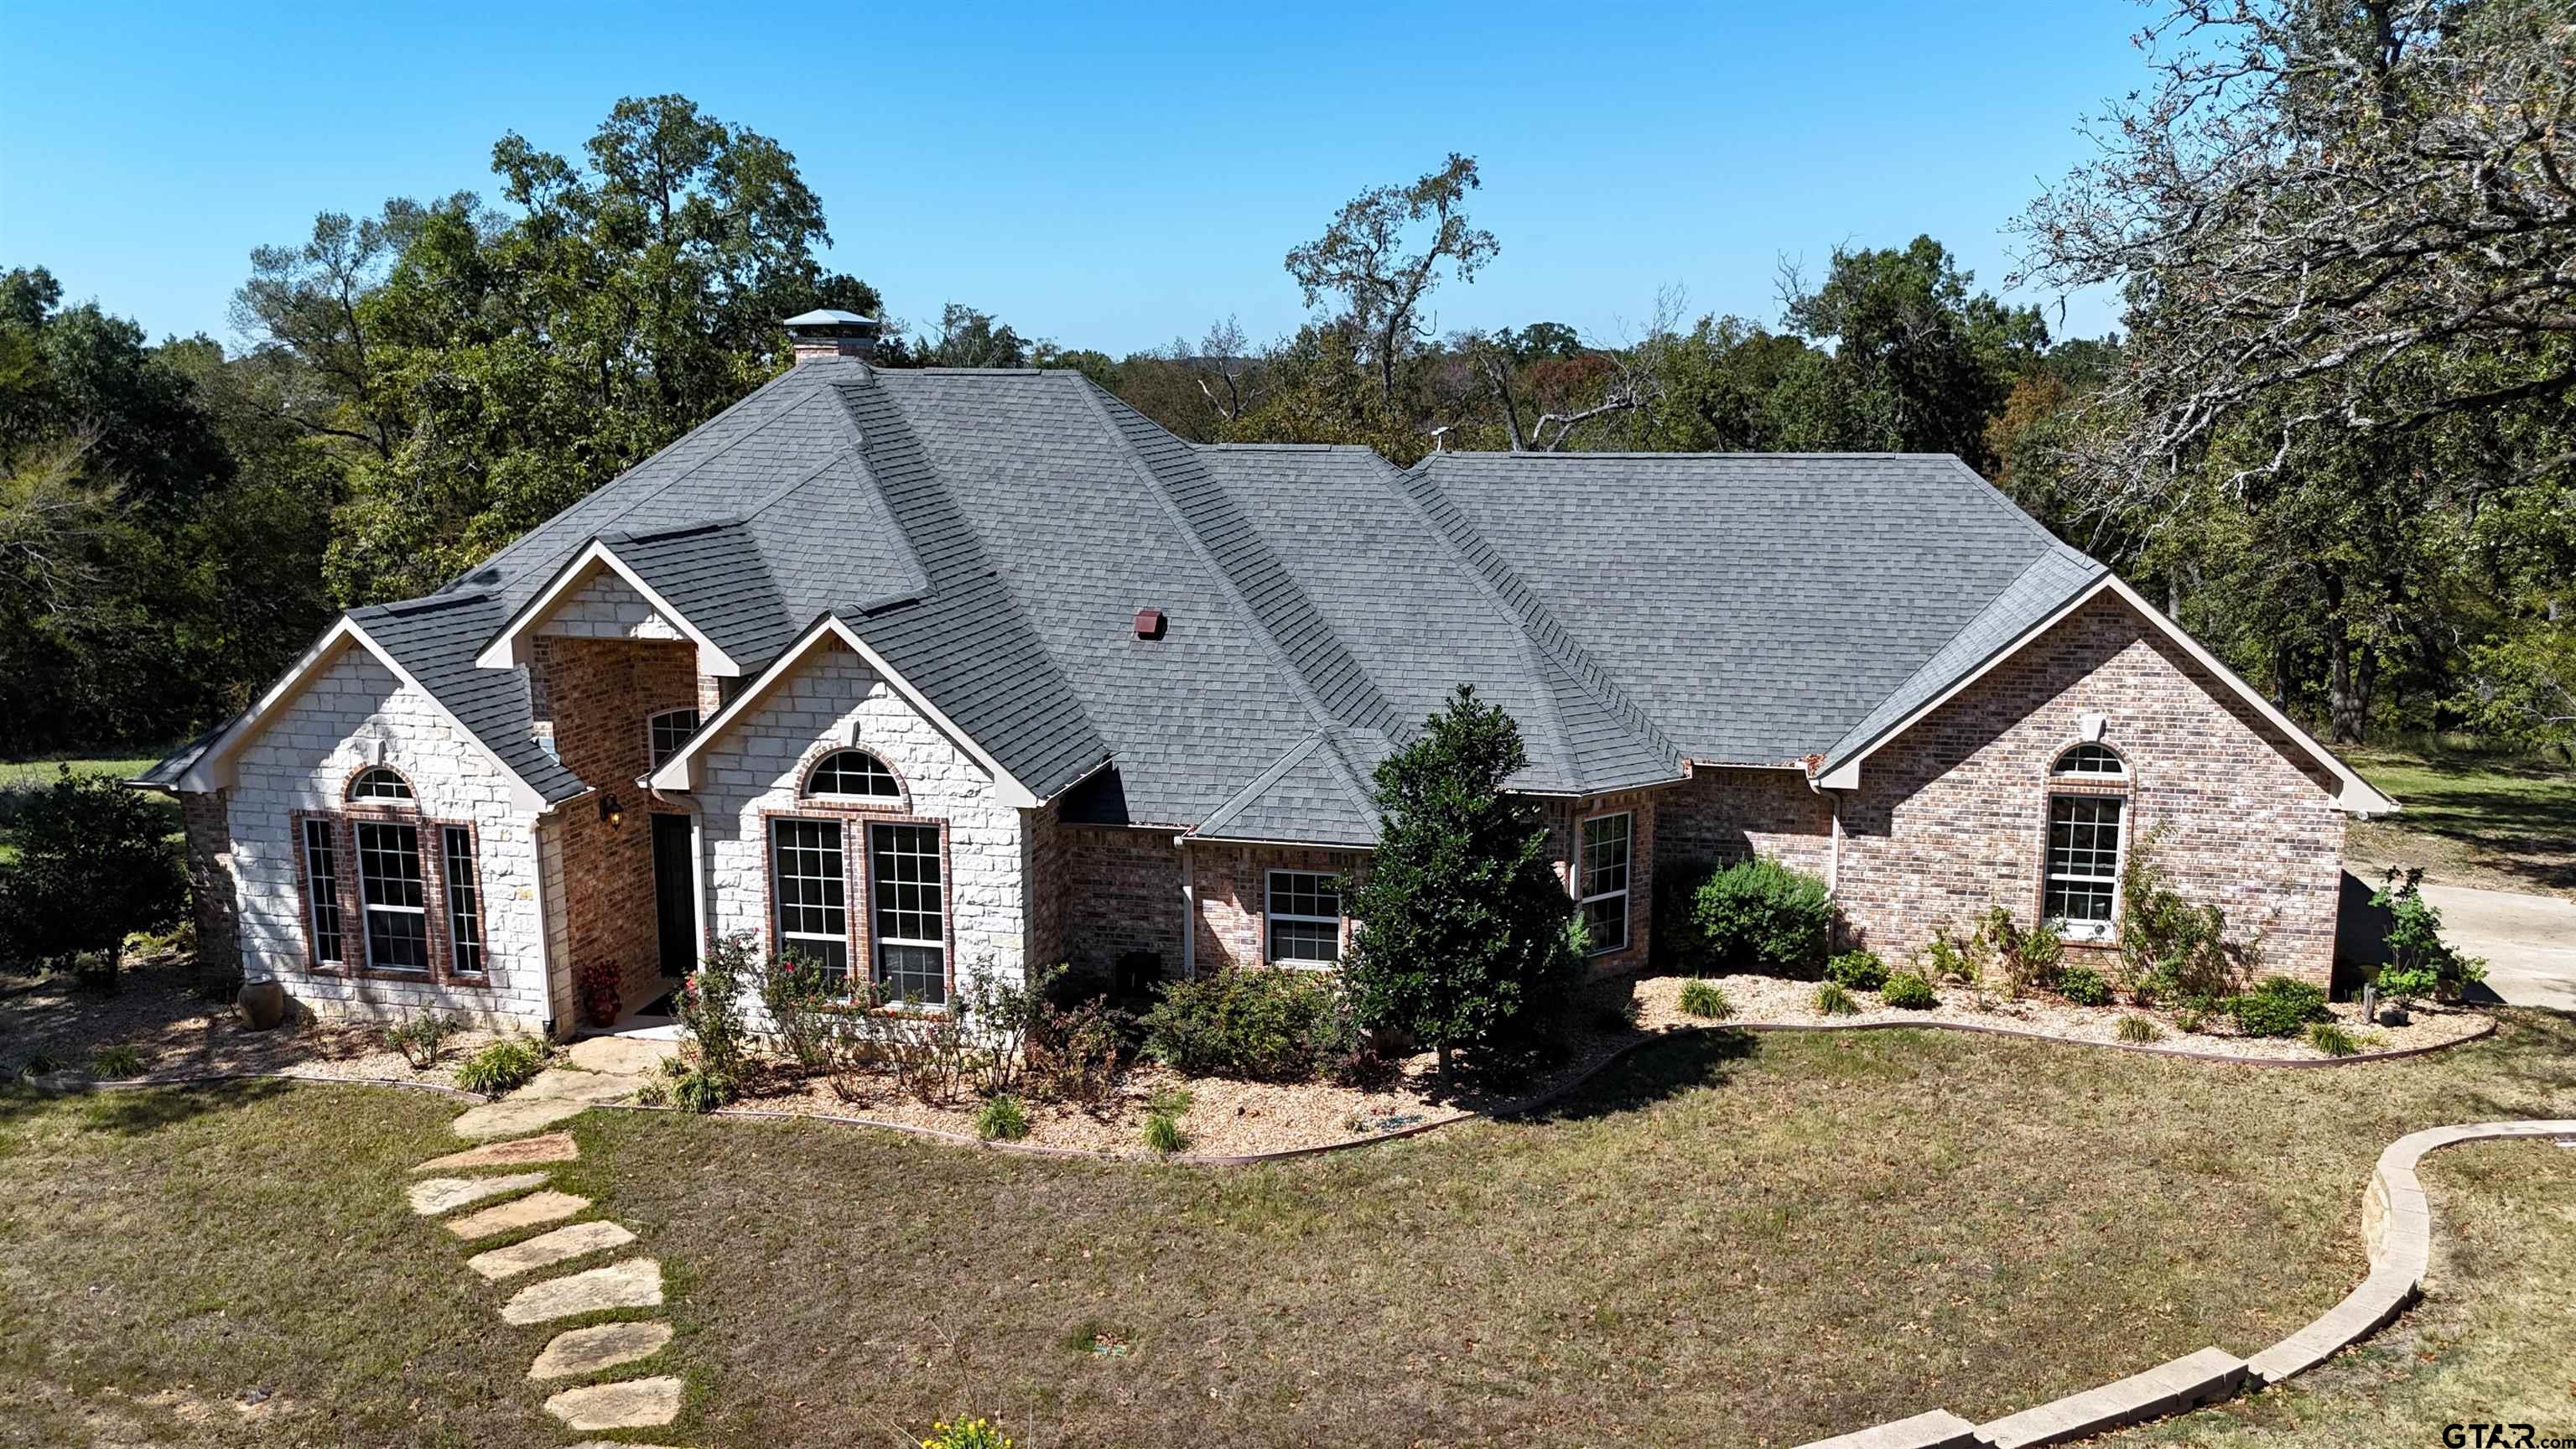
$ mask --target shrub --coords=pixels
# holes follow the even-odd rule
[[[2307,1027],[2306,1039],[2312,1047],[2328,1056],[2341,1057],[2354,1055],[2362,1049],[2353,1034],[2341,1026],[2327,1022],[2316,1022]]]
[[[595,1027],[613,1026],[623,1010],[624,998],[623,967],[617,960],[593,958],[580,963],[575,970],[576,993],[586,1022]]]
[[[2133,841],[2122,869],[2120,950],[2130,990],[2139,1001],[2221,1001],[2234,994],[2260,954],[2253,942],[2231,948],[2227,943],[2225,912],[2215,905],[2193,906],[2171,889],[2160,860],[2161,826]]]
[[[835,981],[818,962],[796,950],[771,956],[761,962],[757,979],[758,994],[782,1052],[801,1072],[812,1073],[828,1066],[832,1020],[837,1013]]]
[[[1846,1016],[1856,1014],[1861,1010],[1859,1004],[1845,987],[1838,982],[1828,981],[1818,987],[1815,997],[1815,1006],[1820,1013],[1829,1016]]]
[[[996,1095],[985,1100],[976,1112],[974,1121],[978,1137],[985,1140],[1018,1140],[1027,1136],[1030,1129],[1028,1117],[1020,1101],[1011,1095]]]
[[[1826,967],[1827,980],[1850,991],[1874,991],[1883,988],[1889,972],[1882,958],[1874,951],[1859,949],[1838,954],[1829,960]]]
[[[1680,990],[1679,1007],[1684,1014],[1705,1019],[1722,1020],[1733,1015],[1733,1008],[1722,988],[1715,983],[1702,980],[1684,982]]]
[[[2197,1004],[2186,1004],[2176,1008],[2175,1019],[2177,1028],[2187,1034],[2198,1034],[2204,1031],[2210,1011]]]
[[[89,1067],[92,1074],[103,1079],[117,1079],[140,1075],[144,1069],[144,1060],[139,1050],[130,1044],[117,1044],[100,1048],[91,1055]]]
[[[1335,1085],[1365,1091],[1380,1091],[1392,1086],[1399,1073],[1399,1062],[1363,1043],[1329,1064],[1328,1075]]]
[[[407,1016],[382,1031],[384,1043],[399,1053],[414,1071],[426,1070],[436,1065],[449,1038],[462,1028],[462,1023],[458,1018],[433,1010],[424,1010]]]
[[[2151,1043],[2160,1039],[2163,1035],[2161,1028],[2151,1019],[2136,1015],[2127,1015],[2120,1018],[2115,1035],[2119,1041],[2138,1044]]]
[[[1933,939],[1913,955],[1914,972],[1928,983],[1975,984],[1983,978],[1992,945],[1981,932],[1960,938],[1948,921],[1935,923]]]
[[[929,1435],[920,1440],[923,1449],[1014,1449],[1014,1443],[986,1420],[977,1418],[952,1423],[944,1421],[935,1422]]]
[[[53,784],[19,803],[12,832],[18,858],[0,868],[0,918],[11,921],[8,950],[13,955],[68,967],[84,952],[103,956],[97,984],[113,988],[127,935],[166,928],[182,918],[188,899],[188,880],[169,837],[174,823],[170,812],[154,799],[102,775],[76,775],[62,765]]]
[[[1165,1088],[1153,1093],[1143,1129],[1144,1143],[1149,1150],[1166,1155],[1184,1150],[1190,1140],[1179,1124],[1180,1118],[1188,1109],[1191,1100],[1188,1092]]]
[[[2023,931],[2008,909],[1999,906],[1988,909],[1978,927],[1978,960],[1992,960],[2003,996],[2018,1001],[2029,989],[2055,987],[2063,968],[2064,945],[2055,922],[2044,922],[2036,929]]]
[[[1659,851],[1653,874],[1653,902],[1649,925],[1650,955],[1659,968],[1678,975],[1695,976],[1716,969],[1708,948],[1708,942],[1695,921],[1697,894],[1714,873],[1715,867],[1696,859],[1663,858]]]
[[[745,985],[759,974],[760,959],[757,934],[745,930],[719,940],[696,971],[684,980],[676,1000],[679,1024],[699,1065],[728,1079],[738,1078],[748,1066],[750,1039],[742,1002]]]
[[[1523,1037],[1564,999],[1583,967],[1568,925],[1576,910],[1549,859],[1546,826],[1537,804],[1502,787],[1529,759],[1514,720],[1462,685],[1405,747],[1387,756],[1372,774],[1380,832],[1367,870],[1342,900],[1358,923],[1342,973],[1362,1027],[1395,1029],[1433,1048],[1446,1078],[1455,1047],[1479,1048]]]
[[[1747,964],[1801,973],[1823,963],[1833,911],[1822,879],[1768,858],[1757,857],[1716,871],[1702,884],[1694,900],[1693,917],[1713,961],[1723,965]]]
[[[2286,977],[2274,976],[2263,981],[2251,991],[2229,998],[2224,1008],[2245,1035],[2257,1037],[2285,1037],[2298,1035],[2307,1024],[2325,1017],[2326,992],[2322,988]]]
[[[1124,1066],[1125,1032],[1134,1020],[1096,996],[1067,1008],[1048,1004],[1030,1030],[1025,1048],[1027,1061],[1026,1084],[1030,1094],[1040,1099],[1093,1104],[1107,1095]]]
[[[457,1069],[457,1083],[463,1089],[489,1096],[496,1096],[513,1090],[532,1078],[544,1067],[550,1050],[542,1043],[526,1036],[511,1035],[492,1042],[471,1056]]]
[[[2466,986],[2486,979],[2485,961],[2462,954],[2442,939],[2440,911],[2422,899],[2420,892],[2421,869],[2389,871],[2371,904],[2391,912],[2391,925],[2384,938],[2392,960],[2378,975],[2381,993],[2397,998],[2401,1005],[2420,996],[2456,1001]],[[2400,978],[2397,985],[2389,984],[2392,971]]]
[[[1938,1005],[1938,998],[1931,984],[1921,975],[1911,971],[1891,973],[1882,989],[1882,996],[1888,1006],[1912,1010],[1928,1009]]]
[[[1350,1051],[1356,1030],[1330,978],[1317,973],[1258,967],[1222,971],[1199,979],[1166,983],[1159,999],[1143,1020],[1146,1052],[1181,1073],[1283,1082],[1309,1081],[1324,1064]]]
[[[2058,976],[2056,989],[2069,1001],[2079,1005],[2098,1006],[2109,1004],[2113,998],[2113,988],[2109,980],[2093,967],[2079,963],[2062,969]]]
[[[700,1065],[690,1065],[671,1079],[669,1091],[680,1110],[698,1114],[712,1113],[739,1094],[739,1084],[732,1075]]]

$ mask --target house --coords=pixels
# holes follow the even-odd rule
[[[1151,961],[1166,973],[1333,962],[1349,938],[1338,889],[1374,840],[1370,771],[1463,681],[1518,720],[1531,758],[1515,786],[1540,803],[1605,972],[1645,967],[1657,866],[1774,854],[1828,880],[1852,939],[1896,957],[1994,905],[2063,926],[2078,951],[2115,942],[2119,863],[2152,826],[2182,890],[2262,935],[2274,969],[2328,979],[2347,817],[2395,807],[2104,567],[2058,542],[1952,457],[1438,453],[1407,471],[1360,447],[1186,444],[1071,371],[874,369],[866,319],[820,312],[794,321],[795,367],[431,596],[348,613],[246,712],[137,781],[183,797],[203,948],[331,1013],[438,1006],[561,1033],[574,1026],[576,965],[614,962],[628,1007],[654,999],[718,936],[744,931],[939,1001],[970,971]]]

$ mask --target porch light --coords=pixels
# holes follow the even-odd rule
[[[599,818],[613,827],[622,826],[623,812],[620,803],[614,793],[603,793],[599,802]]]

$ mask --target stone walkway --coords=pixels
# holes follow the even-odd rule
[[[646,1314],[664,1305],[663,1269],[657,1258],[639,1255],[583,1266],[633,1246],[638,1236],[626,1224],[590,1216],[591,1200],[553,1187],[550,1166],[580,1160],[577,1141],[559,1125],[598,1102],[623,1100],[645,1085],[674,1048],[669,1042],[610,1037],[581,1040],[554,1065],[505,1098],[466,1110],[451,1125],[458,1138],[480,1144],[418,1164],[405,1192],[414,1213],[441,1221],[453,1238],[476,1249],[464,1265],[482,1281],[502,1288],[533,1273],[572,1269],[516,1287],[495,1309],[504,1325],[529,1328],[603,1313]],[[552,1391],[542,1407],[571,1433],[656,1428],[674,1423],[684,1404],[686,1381],[675,1375],[613,1376],[658,1357],[673,1339],[672,1327],[656,1317],[625,1317],[555,1331],[536,1354],[527,1378]],[[668,1449],[662,1446],[587,1440],[570,1449]]]

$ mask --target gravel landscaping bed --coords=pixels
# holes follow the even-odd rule
[[[1626,977],[1591,983],[1572,1011],[1557,1055],[1543,1067],[1504,1081],[1468,1082],[1444,1093],[1428,1051],[1402,1062],[1391,1085],[1375,1092],[1326,1083],[1274,1084],[1184,1075],[1151,1064],[1129,1072],[1109,1099],[1094,1105],[1028,1102],[1028,1146],[1080,1153],[1144,1156],[1143,1127],[1154,1095],[1176,1088],[1188,1092],[1191,1106],[1180,1118],[1189,1157],[1222,1157],[1314,1149],[1518,1107],[1552,1096],[1641,1040],[1675,1031],[1735,1025],[1965,1025],[2021,1031],[2075,1042],[2115,1044],[2121,1018],[2140,1015],[2157,1023],[2160,1049],[2264,1060],[2331,1060],[2301,1038],[2248,1038],[2221,1016],[2186,1034],[2168,1011],[2121,1006],[2085,1007],[2037,995],[2014,1003],[1945,988],[1939,1005],[1923,1011],[1884,1007],[1875,992],[1855,992],[1860,1014],[1829,1018],[1815,1009],[1816,983],[1748,974],[1708,977],[1725,991],[1734,1014],[1724,1022],[1688,1016],[1678,1007],[1685,976]],[[969,1096],[933,1106],[898,1090],[891,1077],[868,1079],[858,1100],[846,1099],[823,1080],[774,1077],[727,1111],[849,1118],[973,1138],[976,1101]],[[2355,1003],[2329,1008],[2368,1052],[2416,1050],[2463,1040],[2484,1029],[2488,1018],[2478,1010],[2418,1005],[2408,1026],[2362,1028]]]
[[[437,1065],[418,1071],[384,1043],[378,1026],[304,1021],[257,1033],[243,1025],[231,1004],[205,1001],[196,996],[191,968],[175,956],[128,964],[115,995],[91,995],[67,977],[47,976],[0,992],[0,1064],[10,1076],[33,1060],[48,1060],[56,1069],[87,1073],[94,1054],[109,1047],[131,1047],[140,1055],[144,1080],[238,1073],[280,1073],[302,1078],[338,1080],[365,1079],[453,1086],[456,1067],[497,1034],[463,1029],[447,1039]]]

